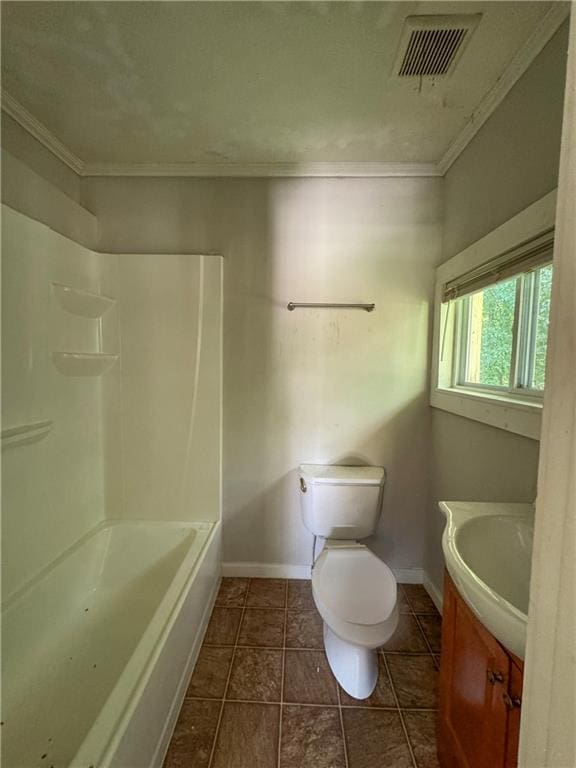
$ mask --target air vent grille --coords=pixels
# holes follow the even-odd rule
[[[467,44],[473,30],[479,21],[480,15],[438,16],[416,16],[407,18],[400,43],[395,65],[395,74],[400,77],[436,77],[448,75],[453,69]]]
[[[401,76],[434,76],[445,75],[449,70],[452,62],[467,33],[467,29],[441,29],[439,30],[420,30],[412,32],[404,58],[402,62],[399,74]]]

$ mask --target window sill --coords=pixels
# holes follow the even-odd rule
[[[482,423],[536,440],[540,438],[542,403],[538,401],[533,402],[502,395],[464,390],[460,388],[438,388],[432,391],[430,403],[432,407],[447,411]]]

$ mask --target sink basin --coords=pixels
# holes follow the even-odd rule
[[[520,658],[524,659],[534,521],[534,507],[530,504],[487,503],[481,502],[443,502],[438,505],[448,520],[442,542],[447,569],[464,600],[486,628],[510,651]]]

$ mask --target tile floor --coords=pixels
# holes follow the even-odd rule
[[[163,768],[436,768],[435,720],[437,672],[440,657],[441,619],[422,585],[400,585],[399,594],[401,617],[397,633],[379,654],[380,674],[376,690],[369,699],[360,702],[350,697],[338,686],[330,670],[323,650],[322,621],[314,605],[309,581],[224,578]]]

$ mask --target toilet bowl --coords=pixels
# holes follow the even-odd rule
[[[324,623],[324,640],[327,657],[333,672],[343,689],[351,696],[358,699],[368,698],[375,688],[378,677],[378,649],[393,635],[398,623],[397,591],[395,578],[388,566],[365,546],[356,542],[329,539],[314,565],[312,576],[312,586],[314,601]]]
[[[358,540],[366,538],[375,532],[380,515],[385,476],[383,467],[302,464],[299,469],[299,480],[302,520],[308,531],[325,541],[324,549],[312,566],[312,587],[315,603],[324,622],[324,645],[332,671],[343,689],[351,696],[358,699],[368,698],[376,686],[378,675],[377,649],[391,637],[398,625],[398,614],[396,582],[390,568]]]

